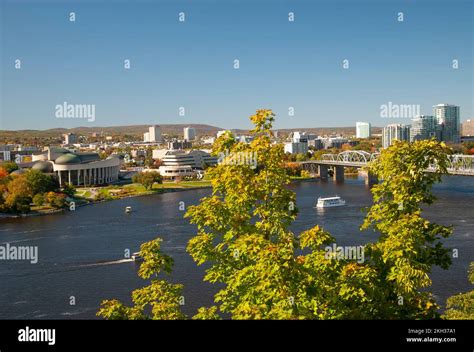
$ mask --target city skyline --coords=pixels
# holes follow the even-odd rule
[[[374,126],[409,122],[379,117],[382,104],[418,104],[421,115],[431,115],[433,104],[446,103],[461,106],[461,122],[473,117],[472,86],[472,17],[472,3],[458,0],[448,7],[442,2],[420,1],[416,3],[402,1],[379,4],[370,1],[354,4],[341,0],[335,5],[325,1],[289,3],[282,1],[271,8],[266,1],[220,4],[202,2],[198,5],[185,1],[177,4],[140,2],[138,6],[120,2],[106,2],[97,4],[59,1],[38,6],[29,2],[2,1],[2,102],[0,129],[6,130],[117,126],[139,124],[205,124],[233,129],[250,129],[247,112],[263,107],[272,108],[277,115],[275,129],[354,126],[357,121],[368,121]],[[58,118],[55,106],[65,103],[94,105],[94,120]],[[68,15],[73,10],[76,16],[75,22],[70,22]],[[185,13],[185,22],[179,22],[179,12]],[[130,60],[130,69],[124,69],[124,60]],[[289,12],[294,12],[294,22],[289,22]],[[17,59],[21,60],[21,69],[14,67]],[[400,23],[397,16],[401,11],[405,17]],[[239,69],[234,69],[235,59],[239,59]],[[457,60],[458,66],[455,70],[453,60]]]

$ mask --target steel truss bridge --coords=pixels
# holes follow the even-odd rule
[[[321,160],[313,160],[300,162],[303,166],[303,168],[308,169],[312,172],[313,166],[323,166],[323,169],[329,167],[333,167],[336,172],[339,167],[350,167],[361,168],[367,166],[370,161],[376,160],[381,153],[370,153],[363,151],[345,151],[338,154],[323,154]],[[474,155],[453,154],[449,156],[449,162],[447,170],[449,174],[454,175],[474,176]],[[432,165],[425,171],[430,172],[434,172],[436,169],[436,165]],[[320,173],[321,175],[321,168],[319,168]]]

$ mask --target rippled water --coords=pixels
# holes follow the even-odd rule
[[[210,190],[195,190],[121,200],[83,207],[71,213],[21,219],[0,219],[0,246],[7,243],[25,246],[38,245],[39,262],[33,265],[27,262],[0,261],[0,319],[47,319],[94,318],[101,299],[116,298],[129,302],[130,293],[133,289],[143,286],[145,282],[136,275],[137,266],[134,262],[124,259],[124,250],[137,251],[141,243],[159,236],[164,239],[163,250],[174,258],[175,264],[172,280],[184,284],[185,312],[192,315],[199,306],[211,304],[214,287],[202,282],[203,268],[197,267],[185,251],[186,242],[195,234],[195,228],[188,223],[179,209],[179,202],[184,201],[187,206],[198,203],[200,198],[209,194]],[[340,245],[362,244],[376,239],[376,233],[357,231],[364,217],[362,209],[371,205],[371,196],[362,179],[348,179],[341,186],[332,182],[303,182],[291,185],[297,196],[297,203],[300,213],[292,228],[297,233],[318,223],[332,233]],[[466,272],[470,261],[474,261],[474,177],[450,177],[435,187],[439,201],[425,212],[431,220],[446,224],[454,224],[455,235],[446,241],[447,245],[459,249],[459,256],[448,271],[435,268],[432,274],[434,292],[442,304],[449,295],[470,289]],[[339,195],[347,201],[347,206],[319,211],[314,208],[317,196]],[[134,212],[128,216],[124,212],[125,206],[132,206]],[[69,305],[71,295],[75,298],[76,306]]]

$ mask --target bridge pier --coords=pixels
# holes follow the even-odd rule
[[[320,164],[319,167],[319,176],[321,180],[327,180],[328,178],[328,167],[329,166]]]
[[[344,182],[344,166],[334,166],[334,172],[333,179],[337,182]]]
[[[372,173],[368,171],[367,170],[367,174],[365,178],[365,184],[369,186],[371,186],[378,183],[378,179],[377,176]]]

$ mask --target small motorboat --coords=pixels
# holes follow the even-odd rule
[[[316,207],[319,208],[335,207],[339,206],[343,206],[346,204],[345,200],[338,196],[334,196],[336,197],[324,197],[326,198],[320,197],[319,196]]]
[[[125,208],[125,213],[130,214],[132,211],[132,207],[128,206]]]

